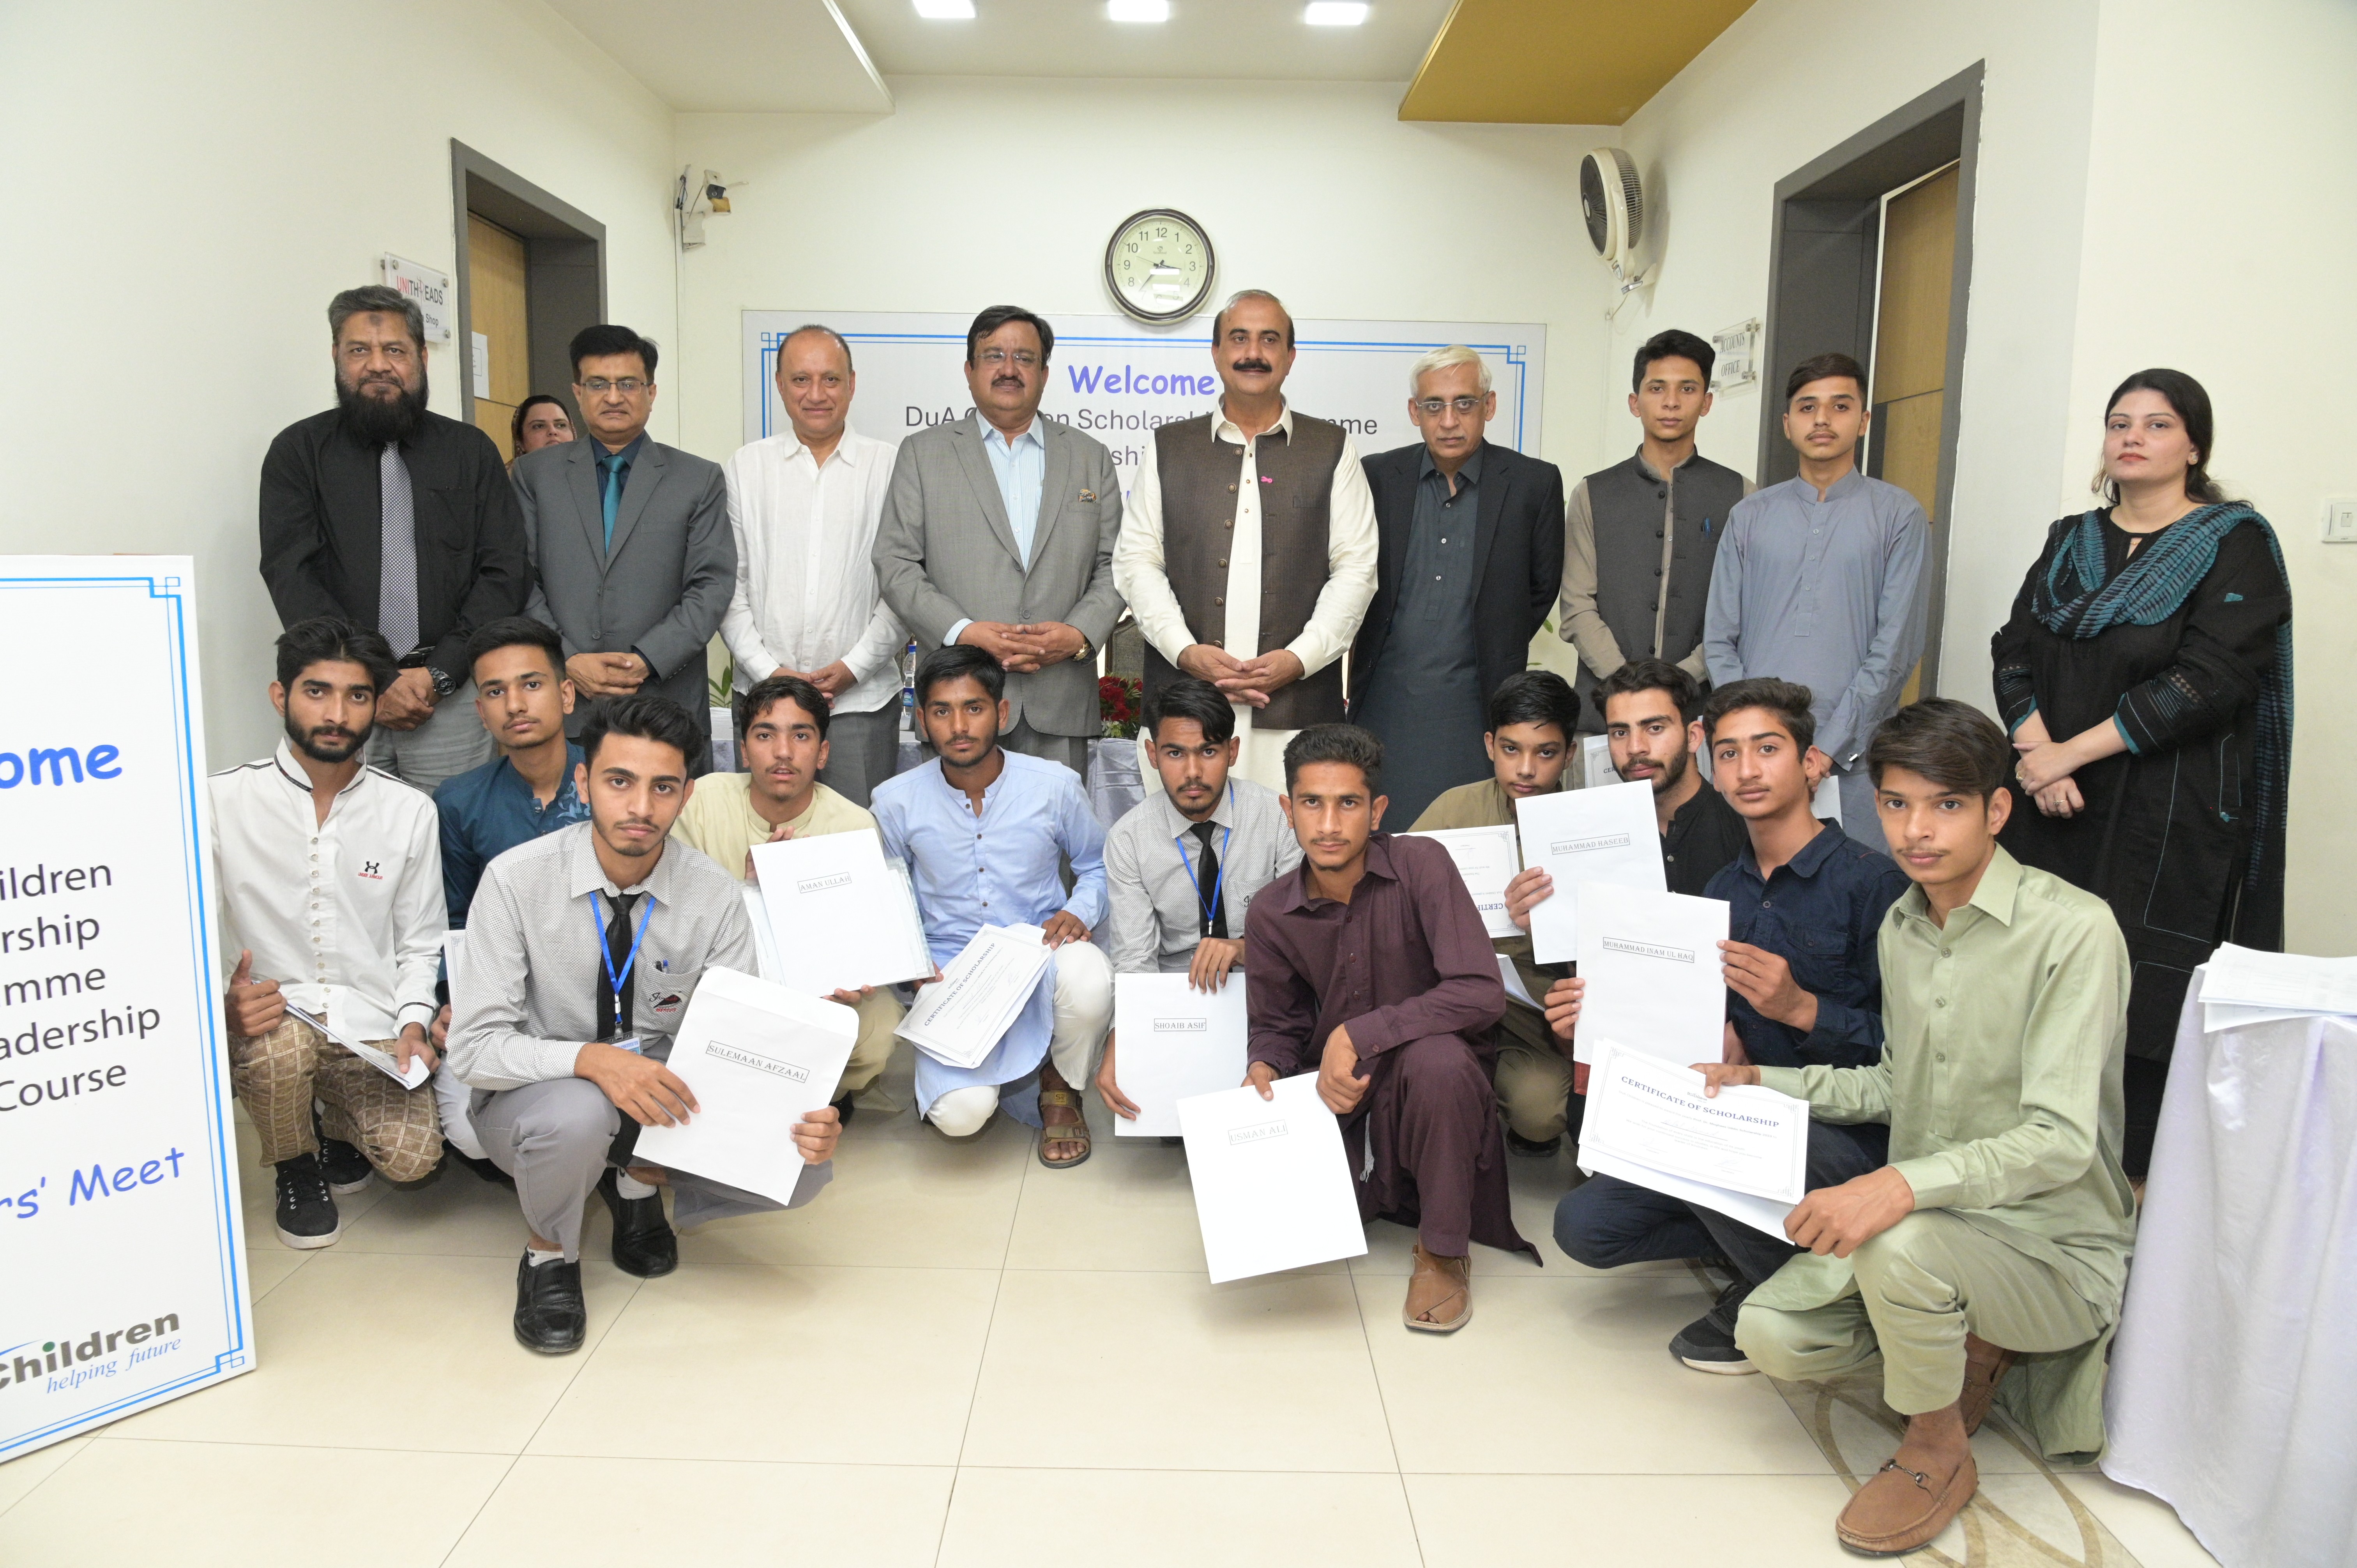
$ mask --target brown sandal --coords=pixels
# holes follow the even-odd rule
[[[1413,1248],[1414,1267],[1403,1311],[1403,1321],[1410,1329],[1448,1334],[1463,1326],[1473,1315],[1469,1286],[1469,1258],[1447,1258],[1426,1252],[1418,1241]]]
[[[1071,1090],[1044,1090],[1038,1095],[1043,1124],[1037,1156],[1040,1164],[1049,1169],[1069,1169],[1086,1162],[1092,1153],[1092,1141],[1079,1094]],[[1046,1151],[1050,1141],[1065,1144],[1078,1143],[1082,1149],[1077,1157],[1060,1160],[1049,1159]],[[1071,1110],[1074,1119],[1071,1122],[1049,1122],[1047,1112],[1051,1106]]]

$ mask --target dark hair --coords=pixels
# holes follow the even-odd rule
[[[1717,724],[1734,712],[1752,707],[1767,711],[1781,720],[1796,745],[1804,750],[1813,744],[1815,725],[1812,710],[1813,693],[1807,687],[1771,677],[1760,677],[1738,681],[1714,689],[1704,703],[1702,720],[1706,741],[1714,739]]]
[[[1701,371],[1706,391],[1709,388],[1716,360],[1716,350],[1712,345],[1697,336],[1681,329],[1670,328],[1656,334],[1637,349],[1632,375],[1632,392],[1641,391],[1651,364],[1663,359],[1684,358],[1693,361]]]
[[[1867,379],[1865,371],[1856,359],[1845,353],[1826,352],[1806,359],[1794,368],[1787,379],[1784,396],[1787,406],[1805,385],[1819,380],[1833,378],[1849,378],[1857,383],[1861,400],[1865,396]]]
[[[1215,314],[1211,333],[1211,341],[1216,345],[1224,331],[1224,317],[1235,306],[1249,300],[1262,300],[1275,306],[1285,317],[1286,346],[1292,349],[1296,338],[1296,328],[1288,307],[1272,292],[1256,288],[1245,288],[1233,293]]]
[[[1953,698],[1925,698],[1899,710],[1878,727],[1867,750],[1867,772],[1878,789],[1884,771],[1893,767],[1911,771],[1946,790],[1987,798],[2003,787],[2013,760],[2013,749],[2002,727],[1977,708]]]
[[[560,633],[532,617],[520,615],[498,618],[479,628],[469,640],[468,654],[470,673],[474,664],[489,653],[512,646],[533,646],[546,652],[551,669],[561,680],[566,676],[566,662]]]
[[[641,359],[644,377],[651,382],[655,377],[659,350],[655,342],[619,324],[597,324],[581,329],[571,340],[567,353],[576,381],[579,381],[581,362],[587,358],[634,354]]]
[[[1559,728],[1567,745],[1575,737],[1581,703],[1576,692],[1563,677],[1551,671],[1531,668],[1508,676],[1491,693],[1486,704],[1485,728],[1492,734],[1511,725],[1525,724],[1552,725]]]
[[[2211,399],[2201,382],[2186,373],[2165,368],[2151,368],[2132,374],[2115,390],[2105,403],[2105,422],[2127,392],[2150,389],[2163,397],[2182,423],[2196,456],[2184,476],[2187,499],[2201,504],[2216,504],[2228,499],[2206,470],[2212,454],[2213,419]],[[2110,505],[2118,503],[2117,487],[2099,468],[2093,489]]]
[[[366,670],[377,693],[382,696],[399,674],[394,653],[382,634],[339,617],[323,616],[300,620],[286,627],[276,640],[276,682],[290,689],[303,671],[314,664],[328,661],[358,662]]]
[[[734,725],[740,741],[769,707],[786,701],[802,709],[812,720],[820,740],[826,740],[832,716],[824,695],[811,682],[800,677],[773,675],[736,694],[733,704]]]
[[[1039,337],[1041,363],[1046,364],[1051,356],[1054,336],[1052,329],[1045,319],[1024,307],[1009,305],[986,307],[975,317],[968,330],[966,364],[976,364],[979,342],[1009,323],[1019,322],[1030,324]]]
[[[1695,678],[1678,665],[1657,658],[1631,659],[1595,685],[1592,695],[1599,720],[1603,719],[1609,698],[1659,689],[1670,695],[1682,718],[1689,722],[1698,716],[1701,690]]]
[[[1368,730],[1350,724],[1328,723],[1303,727],[1286,745],[1283,758],[1288,795],[1292,790],[1298,773],[1305,767],[1326,763],[1347,764],[1361,768],[1369,798],[1380,795],[1383,752],[1383,742]]]
[[[683,708],[664,696],[640,693],[597,703],[576,740],[592,768],[600,744],[610,736],[632,736],[674,746],[683,757],[683,772],[688,771],[708,741],[708,730]]]
[[[422,309],[414,299],[388,285],[373,285],[341,291],[331,299],[327,313],[331,330],[331,343],[339,341],[342,328],[352,316],[369,313],[390,313],[402,315],[411,339],[422,353],[425,347],[425,329]]]
[[[1005,697],[1006,673],[995,657],[973,645],[954,644],[930,650],[918,663],[912,682],[915,703],[920,712],[927,705],[931,691],[937,685],[969,678],[976,680],[994,702]]]
[[[512,416],[511,450],[514,451],[522,446],[525,422],[530,411],[537,405],[547,404],[554,406],[570,420],[570,416],[561,400],[550,394],[536,393],[529,396],[518,405]]]
[[[806,323],[792,329],[778,340],[779,360],[782,366],[784,346],[793,338],[811,333],[822,334],[832,338],[845,358],[846,373],[853,371],[853,355],[847,341],[841,333],[833,328],[821,324]]]
[[[1209,682],[1190,675],[1178,675],[1146,698],[1143,712],[1145,733],[1156,738],[1159,724],[1166,718],[1198,722],[1205,743],[1217,745],[1227,741],[1234,736],[1234,711],[1228,698]]]

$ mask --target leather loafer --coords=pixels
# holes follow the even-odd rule
[[[1855,1493],[1836,1520],[1838,1541],[1857,1552],[1881,1555],[1896,1555],[1916,1551],[1937,1538],[1977,1490],[1977,1466],[1969,1453],[1943,1486],[1935,1477],[1903,1467],[1896,1457],[1889,1461]]]
[[[534,1267],[528,1251],[521,1262],[513,1327],[518,1342],[534,1352],[552,1355],[571,1353],[580,1348],[586,1337],[586,1308],[578,1262],[559,1259]]]
[[[613,1219],[612,1260],[624,1272],[641,1278],[660,1277],[674,1271],[678,1264],[677,1237],[666,1218],[660,1191],[641,1198],[624,1198],[619,1192],[619,1171],[608,1166],[597,1187]]]

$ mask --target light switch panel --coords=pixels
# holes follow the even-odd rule
[[[2325,542],[2357,542],[2357,499],[2336,499],[2328,501],[2322,537]]]

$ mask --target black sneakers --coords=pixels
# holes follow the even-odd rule
[[[293,1249],[307,1250],[327,1247],[340,1236],[340,1217],[317,1156],[306,1155],[277,1164],[275,1222],[282,1243]]]
[[[529,1349],[550,1356],[577,1351],[586,1337],[586,1308],[578,1262],[558,1259],[534,1266],[527,1251],[520,1262],[513,1329],[516,1340]]]
[[[624,1272],[643,1278],[660,1277],[676,1270],[678,1260],[676,1235],[665,1216],[660,1190],[641,1198],[625,1198],[619,1194],[619,1172],[610,1166],[603,1173],[597,1190],[613,1216],[612,1256],[614,1263]]]
[[[1753,1287],[1739,1277],[1723,1292],[1708,1313],[1679,1332],[1671,1341],[1670,1349],[1684,1364],[1696,1370],[1721,1374],[1738,1375],[1753,1372],[1756,1369],[1736,1344],[1734,1331],[1738,1309]]]
[[[362,1150],[346,1142],[329,1138],[325,1134],[322,1118],[316,1105],[313,1112],[315,1131],[318,1144],[318,1163],[322,1174],[334,1193],[346,1195],[365,1189],[373,1176],[372,1168]]]

